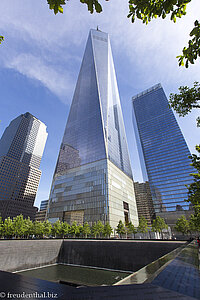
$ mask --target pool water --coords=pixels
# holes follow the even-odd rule
[[[132,272],[126,272],[114,271],[92,268],[75,266],[60,264],[53,265],[19,272],[17,273],[22,275],[36,278],[55,282],[59,282],[64,284],[76,286],[82,286],[80,285],[88,286],[111,285],[117,282],[130,275]]]

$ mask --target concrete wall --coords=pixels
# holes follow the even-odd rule
[[[131,241],[125,240],[117,241],[107,240],[109,241],[95,240],[70,240],[43,240],[0,240],[0,270],[7,271],[13,271],[26,269],[59,262],[65,263],[106,268],[131,271],[135,271],[141,268],[183,244],[182,242],[172,241],[168,242],[164,241]]]
[[[129,271],[135,271],[141,268],[157,259],[185,243],[180,242],[169,241],[130,241],[126,240],[116,241],[84,240],[65,240],[62,246],[60,253],[59,261],[64,263],[82,265],[99,267],[122,270]]]
[[[45,265],[57,262],[57,260],[62,242],[62,240],[0,240],[0,270],[7,271],[11,271],[22,270],[28,268]]]

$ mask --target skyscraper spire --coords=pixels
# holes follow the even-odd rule
[[[120,219],[124,217],[124,209],[123,202],[128,203],[127,210],[128,218],[137,223],[137,212],[133,192],[132,174],[129,157],[122,114],[113,61],[112,56],[109,38],[108,34],[97,30],[91,30],[88,39],[70,111],[59,155],[50,197],[50,204],[49,217],[56,216],[55,212],[64,213],[64,218],[72,220],[75,211],[82,221],[87,221],[91,222],[100,220],[114,222],[116,225]],[[112,181],[118,189],[122,189],[121,194],[114,205],[111,189]],[[61,178],[63,178],[62,187],[65,189],[59,189],[59,198],[56,190]],[[114,206],[119,205],[115,217],[112,206],[112,200]],[[67,183],[72,174],[75,176],[73,182]],[[116,182],[111,177],[111,173],[117,177]],[[122,188],[123,182],[127,182],[127,187]]]

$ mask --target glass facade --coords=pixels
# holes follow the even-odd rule
[[[47,137],[46,127],[44,124],[29,113],[26,113],[13,120],[4,132],[0,141],[0,212],[2,217],[5,218],[9,216],[13,217],[22,213],[25,217],[29,216],[33,219],[35,212],[33,206],[41,174],[39,169],[40,163]]]
[[[134,182],[134,187],[137,205],[139,220],[142,216],[145,217],[149,225],[151,226],[152,222],[155,217],[155,213],[153,205],[153,203],[149,182],[140,183],[138,182]]]
[[[55,173],[59,173],[66,170],[95,161],[108,158],[132,179],[132,174],[129,157],[120,102],[116,79],[109,39],[108,34],[100,31],[91,30],[88,40],[75,91],[69,115],[60,151],[57,165]]]
[[[190,165],[190,160],[188,157],[190,154],[189,150],[173,113],[169,106],[169,104],[165,94],[160,84],[159,84],[133,97],[133,120],[136,138],[140,157],[144,180],[148,180],[150,185],[153,199],[154,207],[156,213],[161,212],[189,210],[189,204],[183,200],[187,199],[187,189],[184,185],[192,183],[192,178],[189,174],[193,172],[193,168]]]
[[[63,139],[61,146],[54,176],[50,197],[49,217],[59,213],[72,211],[84,210],[84,220],[108,220],[108,192],[104,185],[107,180],[108,160],[120,169],[122,173],[132,181],[132,175],[121,108],[110,44],[109,38],[108,34],[97,30],[91,30],[88,39],[82,63],[71,106]],[[66,180],[72,180],[71,186],[66,186],[67,190],[62,190],[58,195],[56,186],[60,184],[60,179],[63,175]],[[93,168],[94,175],[90,175],[84,171],[79,175],[79,170],[84,170],[84,168]],[[81,200],[83,205],[76,206],[76,200],[78,196]],[[76,185],[78,175],[80,180],[81,185]],[[102,170],[100,173],[98,162],[102,165]],[[71,200],[71,193],[77,195]],[[76,175],[69,175],[71,171],[76,173]],[[86,203],[91,203],[89,208]],[[95,210],[97,204],[98,212]],[[73,191],[78,188],[77,192]],[[92,167],[88,166],[92,163]],[[95,198],[92,200],[93,194]]]

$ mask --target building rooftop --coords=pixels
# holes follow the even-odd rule
[[[143,91],[144,92],[139,93],[132,97],[133,102],[134,100],[149,93],[156,90],[157,89],[161,88],[162,87],[160,83],[159,83],[155,85],[150,88]]]

